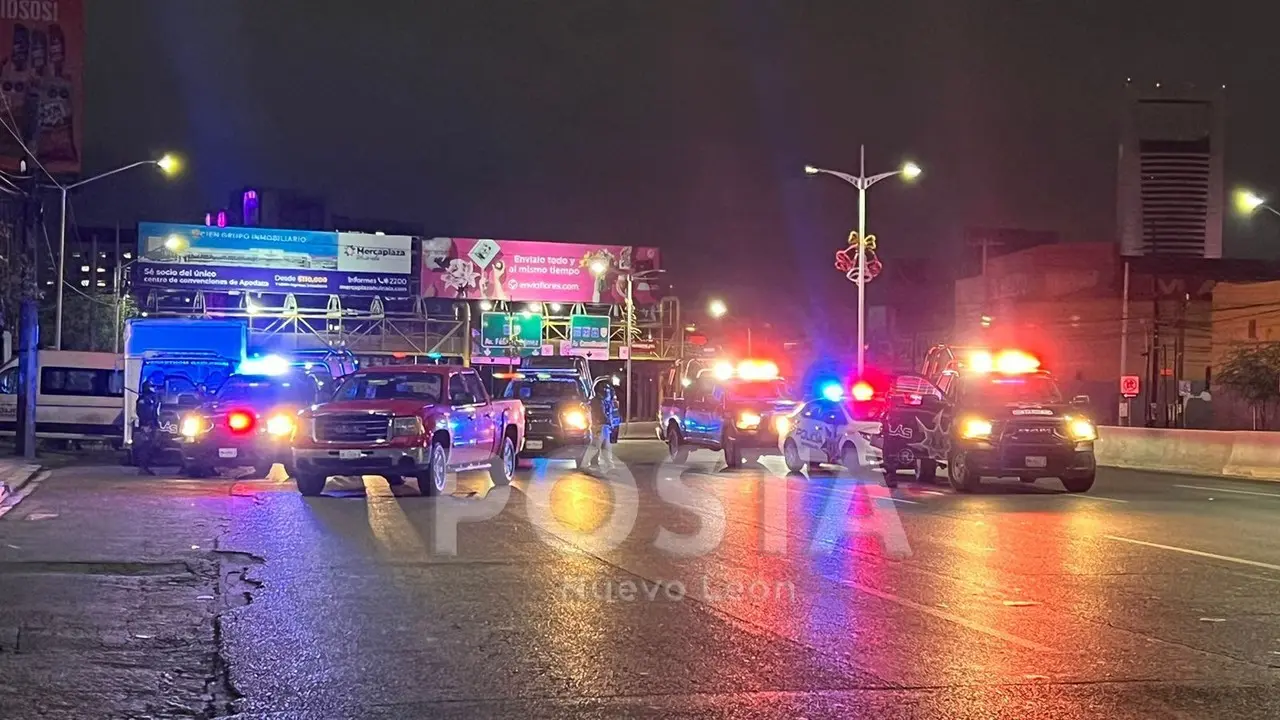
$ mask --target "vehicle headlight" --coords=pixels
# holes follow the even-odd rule
[[[562,418],[563,423],[566,427],[577,430],[586,430],[588,427],[588,421],[586,413],[580,409],[572,409],[563,413]]]
[[[774,425],[776,433],[780,436],[785,435],[789,432],[791,424],[790,418],[785,415],[779,415],[774,420]]]
[[[391,430],[391,437],[412,437],[424,435],[424,427],[420,418],[416,417],[396,417],[392,419]]]
[[[292,418],[285,414],[275,414],[268,418],[266,425],[267,434],[278,437],[291,435],[295,428],[295,424]]]
[[[968,418],[963,421],[961,428],[961,437],[967,439],[986,439],[990,437],[993,429],[992,421],[982,418]]]
[[[739,429],[753,429],[759,427],[762,419],[761,415],[755,412],[749,411],[742,411],[738,416],[736,424]]]
[[[184,437],[191,438],[197,437],[203,433],[208,429],[208,423],[204,417],[197,415],[187,415],[182,420],[180,426],[180,432]]]
[[[1068,428],[1071,438],[1077,441],[1091,441],[1097,439],[1097,432],[1095,426],[1090,421],[1083,419],[1074,419],[1069,421]]]

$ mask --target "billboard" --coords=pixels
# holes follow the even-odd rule
[[[14,132],[26,137],[29,132],[35,131],[34,149],[39,160],[51,174],[78,174],[81,169],[83,115],[84,15],[83,0],[0,0],[0,115],[11,130],[0,130],[0,170],[16,171],[25,153]]]
[[[527,241],[438,237],[422,241],[422,292],[431,297],[567,303],[625,303],[627,270],[641,271],[658,268],[659,254],[657,248],[608,245],[596,245]],[[648,281],[636,280],[633,287],[633,298],[636,305],[657,303],[659,292]],[[596,261],[607,270],[599,276],[591,271]]]
[[[407,236],[319,231],[224,227],[159,223],[139,223],[138,254],[132,277],[136,287],[212,291],[249,291],[275,293],[406,296],[414,293],[413,237]]]

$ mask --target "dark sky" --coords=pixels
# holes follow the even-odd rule
[[[800,171],[806,162],[856,171],[858,143],[867,143],[869,171],[888,170],[909,156],[927,169],[917,187],[887,181],[870,192],[869,215],[886,259],[952,253],[966,224],[1056,230],[1069,240],[1113,240],[1118,117],[1124,80],[1228,84],[1228,179],[1280,193],[1278,12],[1271,3],[1156,0],[780,0],[776,2],[689,0],[88,0],[86,159],[91,172],[177,149],[190,162],[186,176],[172,184],[143,173],[86,187],[76,205],[84,222],[193,221],[235,187],[254,183],[323,193],[338,214],[423,221],[431,234],[659,245],[688,293],[725,291],[739,305],[769,297],[748,288],[770,286],[818,298],[853,290],[829,265],[856,217],[853,190],[831,178],[806,179]],[[1280,255],[1280,226],[1267,216],[1228,226],[1228,255]]]

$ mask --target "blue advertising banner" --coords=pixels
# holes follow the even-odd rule
[[[133,282],[136,287],[188,290],[316,294],[401,296],[413,295],[416,275],[412,260],[412,238],[407,236],[259,228],[242,228],[162,223],[140,223],[138,257],[133,273]]]

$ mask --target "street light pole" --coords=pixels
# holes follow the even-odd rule
[[[626,339],[627,355],[625,368],[626,380],[626,421],[630,422],[632,415],[632,401],[633,397],[632,382],[632,336],[634,311],[633,290],[633,283],[634,273],[628,272],[626,276]]]
[[[69,191],[98,180],[142,166],[156,166],[169,176],[178,170],[178,160],[172,155],[167,154],[158,159],[138,161],[71,184],[55,186],[60,190],[60,225],[57,264],[56,311],[54,337],[54,349],[62,350],[62,338],[65,274],[68,195]]]
[[[858,305],[858,328],[857,371],[860,378],[865,372],[865,327],[866,321],[865,286],[867,282],[866,245],[866,193],[869,188],[881,180],[901,174],[906,180],[912,180],[920,175],[921,169],[916,164],[908,162],[899,169],[867,177],[865,167],[865,145],[859,145],[859,174],[855,176],[842,172],[814,166],[807,166],[803,169],[807,175],[827,174],[836,177],[857,188],[858,192]]]

